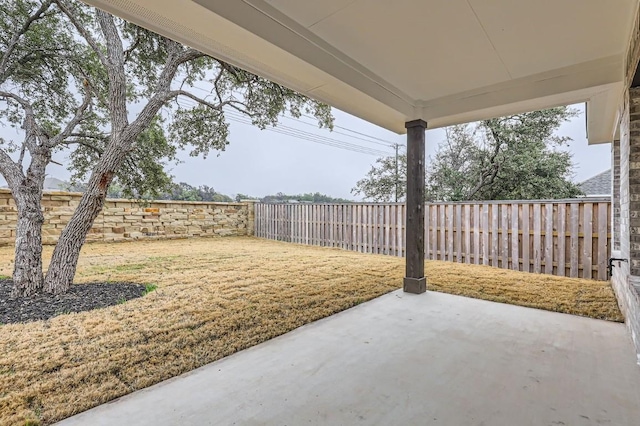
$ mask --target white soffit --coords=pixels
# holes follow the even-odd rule
[[[140,25],[189,45],[396,132],[404,132],[404,121],[423,118],[432,128],[519,112],[580,102],[588,102],[588,131],[590,143],[609,142],[614,132],[617,106],[621,99],[624,59],[638,0],[276,0],[86,0],[92,4]]]

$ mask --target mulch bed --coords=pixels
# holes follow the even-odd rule
[[[45,294],[40,294],[30,297],[23,297],[17,298],[10,296],[13,285],[12,280],[0,280],[0,324],[16,323],[40,320],[46,320],[59,315],[87,311],[119,304],[131,299],[141,297],[145,292],[145,286],[139,284],[123,283],[102,283],[74,284],[66,293],[57,295]]]

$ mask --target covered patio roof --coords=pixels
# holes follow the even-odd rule
[[[403,134],[406,122],[419,119],[427,122],[428,128],[433,128],[566,104],[586,102],[589,143],[609,142],[615,137],[617,109],[623,94],[626,54],[638,0],[564,0],[446,0],[335,0],[313,1],[287,0],[85,0],[91,4],[145,27],[386,128]]]

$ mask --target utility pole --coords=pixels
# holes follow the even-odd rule
[[[395,150],[395,200],[396,204],[398,202],[399,194],[399,154],[398,156],[399,149],[399,145],[400,144],[396,143],[394,144]]]

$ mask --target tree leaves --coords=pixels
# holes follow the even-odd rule
[[[202,155],[205,159],[211,150],[218,150],[223,151],[228,143],[229,129],[229,125],[225,120],[225,116],[222,111],[209,108],[200,104],[190,109],[180,108],[173,114],[173,121],[170,126],[170,138],[182,149],[189,147],[191,148],[189,155],[194,157]]]
[[[358,181],[351,192],[355,195],[363,195],[365,199],[370,199],[377,202],[403,201],[406,191],[406,170],[407,160],[406,153],[400,153],[397,158],[394,156],[386,157],[377,159],[375,164],[364,178]]]

